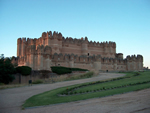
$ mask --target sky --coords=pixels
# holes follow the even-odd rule
[[[64,37],[68,37],[77,38],[86,37],[87,35],[89,41],[94,41],[98,42],[111,41],[116,42],[116,53],[123,53],[124,59],[128,55],[136,55],[138,54],[143,55],[144,60],[143,65],[150,68],[150,0],[0,0],[0,54],[4,54],[5,58],[6,57],[16,56],[17,52],[17,39],[21,37],[32,38],[37,38],[41,37],[42,32],[53,31],[61,32]]]

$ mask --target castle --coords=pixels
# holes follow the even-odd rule
[[[18,38],[17,43],[17,48],[18,66],[29,66],[34,70],[51,70],[50,66],[63,66],[68,67],[81,68],[90,70],[95,69],[95,70],[108,71],[127,71],[142,70],[143,68],[143,59],[142,55],[137,55],[127,56],[124,60],[123,58],[123,54],[121,53],[116,54],[116,43],[114,42],[103,42],[103,43],[88,41],[87,37],[79,39],[74,39],[70,37],[64,38],[61,33],[48,31],[50,32],[43,32],[41,37],[37,39],[37,38],[32,39],[28,38]]]

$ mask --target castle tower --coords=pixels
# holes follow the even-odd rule
[[[117,55],[116,53],[116,57],[120,59],[123,59],[123,54],[122,53],[118,53]]]
[[[21,51],[21,55],[22,57],[25,56],[26,44],[26,38],[22,38],[22,44]]]
[[[117,71],[117,67],[118,67],[117,63],[117,59],[115,58],[113,61],[113,70],[116,71]]]
[[[52,54],[57,53],[57,54],[61,53],[60,49],[62,48],[62,35],[60,32],[58,35],[58,33],[54,31],[53,33],[53,37],[50,44],[52,46],[53,50],[52,49]]]
[[[21,38],[18,38],[17,43],[17,57],[21,56],[21,49],[22,45],[21,47],[22,42]]]
[[[30,48],[30,57],[29,55],[30,59],[29,57],[30,61],[28,62],[30,62],[30,66],[33,70],[35,66],[35,55],[34,55],[36,47],[35,45],[31,45]]]
[[[113,42],[109,42],[109,57],[111,58],[115,58],[116,50],[116,44]]]
[[[103,42],[104,45],[104,49],[103,47],[104,51],[104,57],[108,57],[108,42],[104,43]]]
[[[98,55],[95,57],[95,61],[93,63],[94,69],[98,71],[101,70],[102,66],[101,65],[101,57],[102,56]]]
[[[138,70],[142,70],[143,68],[143,56],[141,55],[137,55],[137,62]]]
[[[88,50],[88,38],[86,36],[84,41],[82,37],[82,41],[81,39],[82,42],[81,49],[81,54],[84,55],[89,55]]]
[[[46,45],[50,46],[50,41],[52,40],[50,40],[52,37],[52,32],[50,30],[48,33],[47,31],[47,36],[46,37],[47,41]]]
[[[136,61],[137,63],[136,56],[134,55],[130,56],[127,56],[126,60],[127,58],[127,69],[128,71],[139,70],[137,68]]]

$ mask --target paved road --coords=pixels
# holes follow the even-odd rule
[[[131,93],[129,93],[121,95],[102,98],[91,99],[82,101],[78,101],[69,103],[67,103],[52,105],[44,106],[35,108],[31,108],[23,110],[21,110],[21,106],[25,101],[25,100],[34,95],[37,94],[54,89],[61,87],[87,82],[89,82],[111,78],[117,77],[124,76],[123,74],[103,73],[102,72],[99,76],[91,78],[79,80],[70,81],[60,82],[52,84],[45,84],[30,86],[31,87],[28,86],[16,88],[0,90],[0,113],[68,113],[72,112],[74,113],[78,112],[87,113],[95,112],[99,113],[100,111],[105,112],[116,112],[116,110],[112,110],[115,108],[119,110],[118,111],[122,112],[123,109],[126,108],[130,107],[131,108],[130,104],[134,105],[134,109],[130,109],[128,110],[138,112],[135,110],[140,110],[140,112],[146,112],[150,110],[150,104],[147,100],[148,99],[150,99],[148,94],[150,94],[150,89],[137,92],[135,93],[139,93],[138,97],[133,96],[133,94]],[[134,99],[137,98],[137,99],[141,98],[140,103],[140,105],[143,107],[135,106],[138,104],[134,104]],[[129,98],[130,96],[131,94],[131,98],[128,102],[125,97]],[[145,97],[147,99],[145,100],[143,100],[141,99]],[[148,103],[149,107],[145,105],[147,105]],[[129,97],[127,96],[125,95],[129,95]],[[145,91],[145,93],[142,92]],[[139,95],[142,94],[142,96]],[[120,109],[117,108],[119,107]],[[144,97],[143,95],[144,93]]]

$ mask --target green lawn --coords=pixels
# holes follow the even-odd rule
[[[147,73],[144,77],[143,75],[144,74],[137,76],[133,76],[130,78],[129,78],[118,80],[111,82],[104,83],[91,85],[86,87],[81,88],[76,90],[75,91],[79,93],[79,92],[83,91],[81,92],[84,92],[88,90],[93,90],[102,89],[103,87],[107,88],[105,89],[115,87],[123,85],[132,84],[145,81],[150,80],[150,77]]]
[[[119,94],[127,92],[135,91],[147,88],[150,88],[150,71],[146,71],[148,72],[142,72],[138,73],[141,75],[133,76],[135,75],[137,75],[133,72],[126,73],[126,76],[124,77],[120,77],[123,79],[113,79],[113,81],[107,80],[106,81],[108,82],[100,83],[103,81],[97,82],[87,83],[70,86],[60,88],[49,91],[33,96],[27,100],[26,101],[23,105],[23,107],[27,107],[38,106],[46,105],[59,103],[68,102],[74,101],[87,99],[91,98],[108,96],[116,94]],[[94,91],[94,90],[103,89],[105,86],[105,89],[109,88],[113,88],[112,89],[106,90],[102,90],[95,92]],[[122,87],[118,87],[121,86],[126,86],[124,85],[128,85],[130,86]],[[87,89],[90,92],[86,93]],[[69,93],[72,92],[72,94]],[[117,88],[114,88],[115,87]],[[81,93],[82,92],[84,93]],[[61,95],[62,94],[64,95]]]

